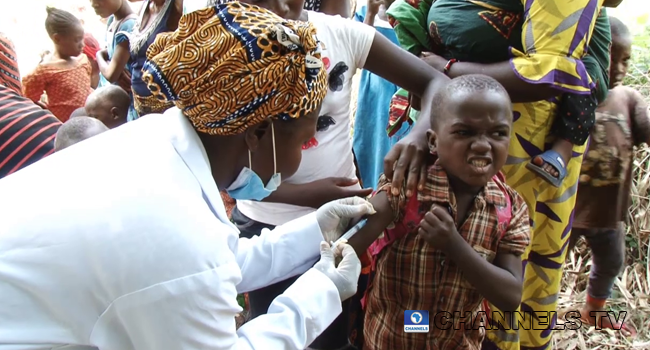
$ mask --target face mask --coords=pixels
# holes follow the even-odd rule
[[[230,197],[237,200],[249,200],[260,201],[267,197],[281,185],[281,174],[277,173],[276,160],[276,155],[274,131],[273,123],[271,124],[272,132],[273,158],[274,164],[274,174],[266,186],[265,187],[261,179],[252,169],[251,153],[249,149],[249,167],[242,168],[242,170],[236,179],[226,190]]]

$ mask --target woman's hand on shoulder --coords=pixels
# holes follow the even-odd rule
[[[417,130],[412,130],[409,134],[392,147],[384,159],[384,173],[391,182],[392,195],[398,195],[406,179],[406,196],[411,197],[418,190],[422,189],[426,180],[427,163],[426,162],[429,151],[428,143],[425,135],[421,135]]]

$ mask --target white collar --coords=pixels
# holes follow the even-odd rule
[[[216,216],[223,222],[235,228],[227,216],[224,204],[217,186],[212,175],[210,164],[204,147],[197,133],[191,123],[182,113],[178,108],[174,107],[164,112],[163,116],[168,117],[170,122],[168,123],[170,139],[171,143],[186,165],[196,178],[202,189],[204,198]]]

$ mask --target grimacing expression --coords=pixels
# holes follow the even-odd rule
[[[446,97],[445,103],[434,129],[429,131],[429,139],[430,147],[437,150],[439,163],[449,175],[472,187],[484,187],[492,177],[497,174],[506,162],[512,125],[512,112],[510,98],[503,93],[490,90],[479,91],[463,91],[455,92]]]
[[[293,175],[298,169],[302,159],[302,146],[315,135],[320,108],[300,118],[289,121],[272,120],[275,137],[276,158],[277,166],[277,172],[281,174],[281,179],[286,179]],[[264,127],[265,131],[260,139],[257,149],[251,154],[252,169],[262,180],[266,184],[270,180],[274,173],[273,137],[270,122]]]

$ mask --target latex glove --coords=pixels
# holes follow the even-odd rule
[[[326,242],[333,242],[343,235],[344,231],[349,225],[351,219],[359,219],[367,215],[371,215],[375,213],[373,206],[366,200],[359,197],[350,197],[329,202],[318,209],[316,213],[316,217],[323,236]]]
[[[358,278],[361,272],[361,263],[354,250],[349,244],[341,244],[337,245],[336,249],[332,250],[330,244],[322,241],[320,245],[321,259],[312,267],[321,272],[329,278],[335,284],[342,302],[356,294]],[[335,264],[335,255],[342,255],[342,259],[336,268]]]

